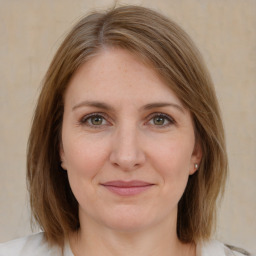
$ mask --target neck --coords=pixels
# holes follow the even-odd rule
[[[126,232],[110,229],[94,223],[94,227],[92,228],[86,224],[86,228],[81,227],[81,228],[78,232],[71,235],[70,240],[70,245],[75,256],[83,256],[87,255],[94,256],[128,256],[132,255],[137,256],[144,256],[146,255],[151,256],[155,255],[164,256],[176,255],[177,256],[194,256],[196,255],[195,251],[196,249],[194,244],[185,244],[180,242],[176,234],[176,223],[169,223],[169,225],[164,225],[159,224],[142,231],[132,231]]]

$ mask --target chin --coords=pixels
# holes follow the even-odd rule
[[[102,219],[103,225],[104,225],[113,230],[120,232],[128,233],[133,232],[139,232],[147,229],[156,224],[159,220],[156,218],[154,218],[154,215],[150,214],[149,215],[149,211],[141,211],[134,209],[133,210],[130,206],[128,210],[125,206],[124,209],[107,214],[109,215],[104,215]]]

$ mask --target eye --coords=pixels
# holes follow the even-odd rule
[[[155,126],[159,126],[159,128],[168,126],[175,123],[174,119],[169,116],[169,115],[161,113],[156,113],[152,114],[149,118],[150,118],[149,123],[150,125]]]
[[[89,124],[96,125],[102,125],[102,124],[104,120],[101,116],[95,116],[91,117],[87,120],[91,123]]]
[[[85,125],[93,127],[102,126],[109,125],[109,123],[103,115],[98,113],[92,113],[94,114],[90,114],[83,117],[80,122],[83,125]]]

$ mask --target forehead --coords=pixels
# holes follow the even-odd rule
[[[164,100],[171,100],[177,103],[181,103],[168,84],[162,79],[153,66],[147,63],[129,51],[117,48],[101,49],[98,53],[85,63],[77,70],[71,79],[65,95],[65,101],[68,98],[75,98],[86,97],[90,100],[93,100],[99,96],[98,100],[116,97],[120,97],[124,99],[130,98],[134,101],[138,99],[142,101],[151,100],[157,101]]]

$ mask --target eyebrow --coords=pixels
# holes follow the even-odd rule
[[[102,102],[94,101],[82,101],[82,102],[75,105],[72,109],[72,111],[76,110],[77,108],[89,106],[90,107],[95,107],[101,109],[112,111],[114,110],[114,108],[108,104]],[[158,102],[154,103],[151,103],[147,104],[144,106],[142,106],[140,110],[150,110],[155,108],[168,107],[173,107],[182,112],[183,114],[184,112],[184,108],[178,104],[166,102]]]
[[[84,101],[82,102],[77,104],[72,108],[72,112],[73,111],[78,108],[86,106],[99,108],[100,109],[109,110],[113,110],[113,106],[112,108],[111,106],[107,104],[102,102],[92,101]]]
[[[184,109],[183,107],[179,105],[174,103],[161,102],[159,103],[151,103],[147,104],[141,108],[144,108],[142,109],[149,110],[154,108],[169,107],[167,106],[173,107],[177,109],[183,113],[184,113]]]

